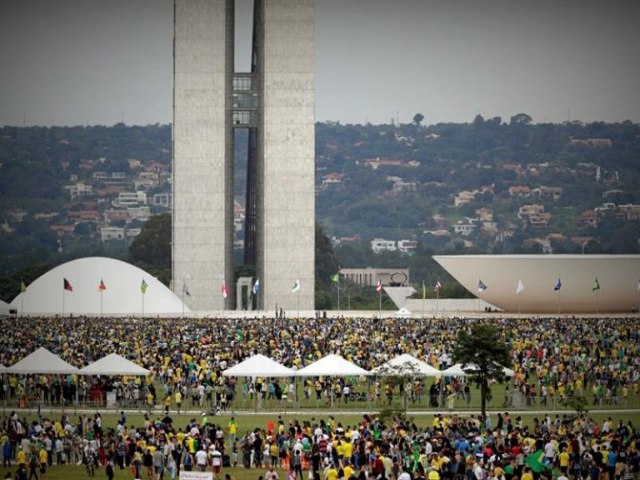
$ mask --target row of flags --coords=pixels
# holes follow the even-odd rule
[[[221,295],[226,299],[229,295],[229,289],[227,283],[223,280],[221,287]],[[67,291],[73,292],[73,287],[69,280],[63,277],[63,289]],[[259,279],[257,279],[252,288],[253,295],[258,295],[260,288],[260,284]],[[296,280],[291,290],[291,293],[295,293],[301,290],[300,280]],[[143,278],[140,287],[141,293],[145,295],[149,286]],[[98,292],[104,292],[107,288],[102,278],[98,285]],[[184,281],[182,289],[183,294],[190,297],[191,295],[186,283]],[[26,292],[27,288],[23,280],[21,283],[21,292]]]
[[[520,294],[526,289],[522,281],[523,280],[518,280],[518,283],[516,287],[515,293]],[[487,285],[483,283],[481,279],[479,279],[477,288],[479,293],[482,293],[488,289]],[[558,278],[553,288],[554,291],[561,291],[562,285],[561,278]],[[600,290],[600,282],[596,276],[592,289],[593,292]],[[640,293],[640,279],[638,282],[638,290]]]
[[[229,294],[229,288],[224,280],[221,286],[221,293],[224,299],[228,298]],[[485,292],[489,287],[479,278],[477,288],[479,293]],[[68,279],[63,278],[63,289],[67,291],[73,292],[73,287]],[[525,286],[520,278],[516,287],[515,293],[519,295],[525,290]],[[301,286],[300,281],[296,279],[290,293],[300,292]],[[260,290],[260,282],[257,278],[252,288],[253,295],[257,295]],[[103,292],[107,289],[106,285],[101,278],[97,288],[98,292]],[[144,278],[142,280],[140,288],[142,294],[146,294],[148,286]],[[591,291],[597,291],[601,289],[598,277],[596,277]],[[558,278],[553,288],[554,291],[560,291],[562,287],[561,278]],[[382,293],[382,283],[380,278],[375,285],[375,289],[377,293]],[[439,278],[432,289],[438,294],[442,286]],[[191,295],[185,282],[184,281],[182,290],[183,294],[190,297]],[[335,283],[339,283],[339,273],[330,276],[331,281]],[[423,299],[426,298],[427,289],[423,280],[422,287]],[[27,288],[23,280],[21,283],[21,292],[26,292]],[[638,281],[638,292],[640,292],[640,278]]]

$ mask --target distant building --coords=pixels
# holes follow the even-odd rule
[[[607,148],[612,146],[612,142],[611,139],[601,138],[589,138],[587,139],[570,139],[569,143],[573,146],[587,146],[597,148]]]
[[[521,197],[529,197],[531,193],[531,191],[530,187],[521,185],[515,185],[517,186],[513,186],[509,187],[509,194],[510,196]]]
[[[101,239],[104,243],[106,241],[119,240],[123,240],[125,237],[125,229],[121,227],[101,227],[100,230]]]
[[[114,207],[127,207],[143,205],[147,205],[147,199],[146,192],[142,191],[137,191],[135,192],[120,192],[117,197],[112,203]]]
[[[459,221],[455,224],[452,227],[455,233],[464,236],[468,236],[472,234],[477,228],[477,223],[467,219],[463,221]]]
[[[389,240],[377,238],[371,241],[371,250],[376,254],[380,253],[384,251],[397,251],[396,242],[393,240]]]
[[[375,286],[380,279],[382,286],[405,286],[409,285],[409,274],[410,270],[407,268],[372,268],[344,268],[340,270],[341,278],[360,286]]]
[[[159,193],[153,195],[152,200],[152,204],[155,206],[159,206],[169,208],[171,208],[172,204],[172,193]]]
[[[454,198],[454,206],[456,207],[473,202],[475,198],[477,191],[459,191]]]
[[[397,245],[397,250],[404,254],[412,254],[416,252],[417,246],[417,241],[413,240],[404,239],[402,240],[398,240]]]

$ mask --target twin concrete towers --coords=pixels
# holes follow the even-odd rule
[[[259,281],[258,304],[261,309],[285,308],[289,310],[314,308],[314,112],[315,30],[314,0],[254,0],[251,72],[234,72],[234,0],[175,0],[174,65],[172,278],[174,291],[180,296],[186,284],[190,295],[186,299],[192,310],[220,310],[233,307],[234,292],[234,129],[248,129],[248,162],[246,183],[244,264],[255,265]],[[228,285],[229,297],[225,299],[222,293],[222,284]],[[297,280],[301,289],[292,291]]]

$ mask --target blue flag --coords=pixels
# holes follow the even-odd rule
[[[562,287],[561,280],[559,277],[554,287],[555,292],[556,291],[559,291],[561,288]]]

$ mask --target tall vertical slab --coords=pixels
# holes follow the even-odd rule
[[[226,308],[220,287],[225,278],[229,285],[232,279],[233,229],[233,177],[231,117],[231,84],[233,72],[233,2],[229,0],[175,0],[174,41],[173,195],[172,262],[172,279],[174,291],[180,296],[185,281],[191,295],[186,299],[193,310],[217,310]]]
[[[291,311],[314,309],[314,254],[315,250],[314,207],[314,168],[315,12],[313,0],[254,0],[263,4],[256,19],[258,30],[258,61],[261,84],[260,97],[261,101],[259,129],[257,263],[263,296],[260,305],[267,309],[281,307]],[[296,280],[300,282],[300,291],[291,292]]]

